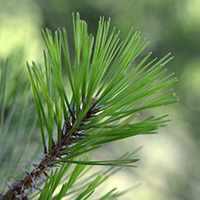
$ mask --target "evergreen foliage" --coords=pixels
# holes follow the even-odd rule
[[[150,52],[133,68],[133,62],[149,44],[146,39],[142,40],[138,32],[134,33],[132,28],[124,40],[120,42],[118,30],[117,34],[114,28],[110,33],[110,18],[107,22],[100,18],[96,39],[87,33],[87,23],[81,20],[78,13],[73,19],[75,59],[72,63],[70,59],[70,51],[68,45],[67,30],[59,29],[53,34],[48,28],[42,33],[47,49],[44,53],[44,67],[35,63],[27,63],[27,66],[38,117],[43,147],[43,155],[39,164],[29,162],[35,168],[30,172],[26,169],[21,168],[26,176],[19,179],[15,178],[15,182],[11,185],[6,181],[8,189],[5,194],[0,195],[0,199],[32,199],[36,197],[40,199],[61,199],[66,196],[72,199],[87,199],[94,194],[96,188],[101,184],[112,174],[117,172],[116,166],[134,167],[138,159],[132,157],[135,152],[127,154],[117,159],[106,161],[92,161],[87,154],[85,158],[81,158],[82,154],[88,153],[96,150],[104,144],[137,135],[155,133],[159,127],[164,126],[168,120],[167,115],[159,117],[151,116],[143,120],[137,120],[140,111],[177,102],[177,98],[170,86],[178,80],[171,74],[166,76],[166,69],[162,69],[172,58],[169,53],[160,60],[154,59],[149,62]],[[5,133],[7,122],[4,118],[6,89],[6,75],[7,63],[1,68],[1,136]],[[85,165],[100,165],[109,166],[97,174],[86,177],[88,170]],[[123,195],[114,189],[98,199],[111,199]],[[66,92],[67,85],[63,78],[63,66],[66,66],[71,92]],[[28,196],[29,189],[43,190]],[[64,182],[58,194],[54,193],[63,180]],[[2,178],[8,175],[8,170],[0,177]],[[46,179],[44,186],[39,182]],[[8,165],[13,161],[10,157]],[[75,169],[71,167],[75,164]]]

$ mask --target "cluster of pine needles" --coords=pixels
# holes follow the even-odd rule
[[[162,68],[173,58],[168,54],[156,62],[157,58],[148,62],[151,52],[144,57],[138,64],[133,65],[133,62],[150,43],[145,39],[141,41],[140,32],[133,33],[132,29],[124,40],[121,43],[119,37],[120,31],[115,32],[115,28],[110,32],[110,19],[106,22],[104,18],[100,18],[96,39],[87,33],[87,23],[81,20],[77,12],[76,19],[73,13],[73,19],[74,41],[75,49],[73,66],[71,62],[66,29],[58,29],[53,35],[49,29],[42,32],[48,51],[44,51],[44,67],[33,62],[31,66],[28,62],[27,65],[32,91],[35,102],[41,134],[43,150],[43,156],[36,155],[42,160],[37,164],[29,160],[34,169],[30,172],[26,169],[21,168],[25,174],[25,178],[15,178],[14,183],[10,185],[5,179],[7,190],[4,194],[0,194],[0,200],[6,200],[10,199],[15,200],[24,200],[29,199],[30,193],[30,189],[40,191],[38,199],[61,199],[69,194],[70,188],[75,184],[86,165],[102,165],[110,167],[104,175],[112,168],[118,166],[132,166],[138,159],[125,155],[118,159],[106,161],[91,161],[87,155],[84,159],[76,160],[83,154],[99,149],[103,144],[130,137],[141,134],[155,133],[160,126],[164,126],[168,120],[166,115],[157,118],[153,115],[143,120],[135,120],[140,111],[173,103],[177,101],[177,97],[169,86],[178,80],[171,74],[166,76],[166,69]],[[92,195],[97,187],[107,179],[99,175],[94,180],[87,183],[84,190],[82,187],[74,193],[73,199],[87,199]],[[56,189],[62,181],[72,164],[76,164],[75,169],[62,186],[60,191],[56,196],[54,193]],[[122,194],[116,193],[115,188],[98,199],[108,199]],[[71,92],[66,92],[67,85],[63,78],[63,66],[66,65],[68,80]],[[43,189],[37,186],[40,180],[45,182]],[[2,80],[7,66],[6,64],[1,72],[1,76]],[[5,112],[5,102],[2,103],[1,113]],[[1,89],[5,88],[5,83],[1,81]],[[3,127],[3,120],[0,125]],[[33,194],[31,198],[35,198]]]

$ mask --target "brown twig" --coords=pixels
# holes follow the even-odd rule
[[[59,140],[55,143],[54,139],[52,137],[52,142],[51,149],[47,152],[45,144],[44,147],[44,158],[43,158],[39,156],[41,158],[41,162],[39,164],[35,164],[30,161],[29,160],[30,163],[34,168],[32,172],[30,173],[25,169],[21,168],[24,172],[26,176],[25,177],[24,179],[20,180],[14,177],[15,181],[11,186],[5,179],[6,186],[8,187],[8,190],[4,195],[0,194],[0,200],[28,200],[28,195],[25,190],[33,189],[40,190],[40,189],[36,187],[37,181],[40,180],[46,181],[40,176],[45,175],[43,176],[48,177],[47,170],[53,167],[54,167],[58,166],[54,164],[55,160],[71,153],[72,152],[64,152],[68,147],[76,141],[85,138],[84,130],[85,129],[80,127],[83,125],[93,117],[94,117],[101,107],[95,107],[95,102],[93,102],[90,109],[82,120],[79,125],[74,131],[73,133],[69,135],[69,133],[71,129],[76,121],[75,112],[74,113],[75,108],[74,107],[72,111],[70,108],[70,113],[72,116],[67,120],[65,117],[65,122],[63,127],[61,131],[61,139]]]

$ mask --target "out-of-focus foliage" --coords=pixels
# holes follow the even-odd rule
[[[175,1],[171,0],[142,0],[138,1],[134,0],[128,0],[124,1],[118,0],[76,0],[72,1],[68,0],[59,0],[55,1],[51,0],[20,0],[16,1],[12,0],[0,0],[0,60],[11,57],[11,61],[9,67],[12,67],[13,79],[10,81],[11,87],[9,94],[12,94],[18,84],[15,78],[15,74],[22,74],[22,80],[28,79],[27,73],[25,67],[25,60],[40,60],[39,54],[44,45],[41,41],[40,29],[47,27],[53,31],[58,27],[65,27],[69,34],[72,26],[71,21],[71,13],[78,11],[83,19],[88,22],[89,31],[95,35],[99,16],[111,17],[112,23],[122,30],[121,35],[122,40],[126,35],[131,27],[142,32],[141,36],[146,36],[151,42],[150,48],[159,58],[171,51],[175,58],[168,67],[169,70],[175,71],[179,81],[175,89],[180,98],[180,103],[166,108],[173,120],[167,128],[163,129],[163,133],[153,136],[143,138],[139,137],[133,140],[126,141],[126,147],[123,142],[115,145],[112,150],[108,148],[114,154],[118,154],[123,146],[128,150],[138,143],[144,144],[144,148],[140,152],[142,161],[137,171],[138,175],[133,176],[124,174],[115,181],[125,178],[128,184],[138,180],[145,183],[131,194],[137,199],[159,199],[163,200],[168,199],[198,199],[200,195],[200,191],[198,187],[200,180],[199,170],[200,166],[199,156],[200,150],[199,144],[200,140],[200,136],[199,132],[200,128],[199,117],[200,113],[199,92],[200,81],[199,77],[200,71],[200,4],[199,0],[179,0]],[[67,37],[72,38],[70,34]],[[120,145],[120,148],[114,148]]]

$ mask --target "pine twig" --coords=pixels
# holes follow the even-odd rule
[[[8,187],[8,191],[4,195],[0,194],[0,200],[26,200],[28,199],[28,195],[25,190],[33,189],[40,190],[40,189],[36,187],[37,181],[41,179],[44,180],[41,176],[43,175],[47,178],[49,177],[47,172],[50,168],[57,167],[57,165],[53,163],[56,161],[58,157],[59,159],[66,155],[70,154],[72,152],[64,152],[67,148],[75,142],[81,139],[85,138],[84,129],[84,127],[82,130],[81,126],[82,126],[92,118],[98,113],[100,107],[96,107],[94,102],[91,106],[91,107],[79,125],[74,131],[73,133],[69,135],[69,133],[71,129],[76,121],[76,119],[75,108],[71,113],[71,115],[67,121],[65,118],[65,122],[62,130],[61,131],[61,139],[56,142],[52,139],[52,144],[51,148],[48,153],[44,150],[44,158],[40,158],[43,160],[38,164],[34,164],[29,161],[32,166],[34,167],[33,171],[29,173],[26,169],[21,168],[24,172],[26,176],[25,177],[24,179],[20,180],[14,177],[15,181],[11,186],[5,179],[6,186]],[[58,163],[61,164],[63,163]]]

